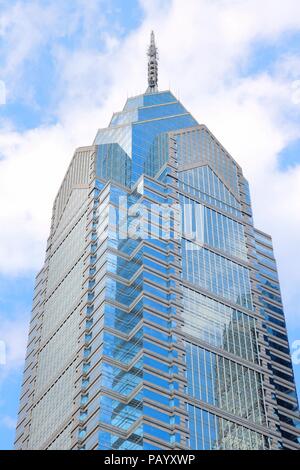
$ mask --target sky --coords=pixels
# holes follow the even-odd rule
[[[276,254],[297,383],[300,389],[300,354],[296,354],[300,338],[300,101],[300,0],[130,0],[0,0],[0,449],[12,449],[35,275],[42,266],[47,238],[49,234],[52,204],[75,148],[91,144],[98,128],[107,127],[113,112],[122,109],[127,97],[145,92],[146,86],[146,53],[151,29],[155,30],[159,52],[159,88],[172,90],[196,119],[207,126],[241,166],[250,185],[256,227],[272,235]],[[1,357],[1,347],[6,344],[6,364]]]

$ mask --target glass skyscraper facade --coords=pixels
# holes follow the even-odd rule
[[[199,124],[170,91],[158,92],[156,50],[153,34],[149,51],[149,88],[145,94],[128,99],[122,112],[114,114],[108,128],[99,130],[92,146],[80,148],[76,151],[54,202],[50,236],[47,245],[45,263],[36,280],[16,439],[16,449],[97,449],[101,450],[178,449],[299,449],[299,411],[277,271],[270,236],[254,228],[248,185],[241,168],[206,127]]]

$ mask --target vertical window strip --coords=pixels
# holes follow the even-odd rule
[[[265,440],[263,435],[243,426],[219,417],[212,413],[201,409],[197,407],[190,405],[188,409],[189,413],[191,440],[192,448],[196,450],[235,450],[248,449],[253,450],[266,449]]]
[[[262,400],[262,381],[259,373],[216,354],[194,345],[187,344],[186,352],[187,356],[187,365],[190,367],[192,380],[188,384],[188,393],[198,399],[206,402],[237,415],[243,417],[252,421],[261,423],[264,412]]]

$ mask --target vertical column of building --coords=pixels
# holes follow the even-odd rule
[[[30,427],[30,414],[33,404],[35,377],[35,373],[37,358],[37,351],[39,343],[39,332],[45,292],[45,270],[43,268],[36,277],[33,301],[32,315],[29,328],[29,332],[25,363],[23,379],[20,400],[18,419],[16,432],[15,447],[16,450],[28,448],[28,443]]]
[[[292,364],[281,296],[276,264],[274,257],[271,237],[260,231],[254,230],[256,270],[257,268],[256,281],[257,293],[261,316],[263,320],[263,326],[262,335],[265,347],[265,362],[268,369],[266,376],[266,381],[268,382],[272,401],[273,416],[279,436],[280,442],[280,447],[286,449],[300,449],[299,438],[300,434],[299,427],[300,423],[299,414],[299,409]]]
[[[78,360],[76,369],[77,377],[75,391],[76,418],[72,432],[74,449],[84,449],[86,438],[92,439],[94,427],[98,430],[99,415],[94,416],[98,409],[100,388],[99,379],[101,371],[99,362],[103,347],[103,305],[105,293],[105,284],[103,277],[106,265],[107,234],[105,234],[105,227],[108,223],[107,216],[108,191],[99,189],[95,183],[94,166],[94,159],[91,163],[91,171],[90,178],[92,182],[90,189],[87,220],[86,239],[85,238],[86,248],[85,255],[82,294],[82,305],[80,315],[80,319],[78,347]],[[97,447],[98,441],[97,436],[94,442],[90,444],[90,449]]]
[[[144,363],[144,449],[174,448],[179,450],[188,448],[189,433],[187,425],[187,413],[183,397],[187,383],[186,379],[185,356],[184,346],[180,332],[182,323],[181,315],[182,307],[180,280],[181,257],[180,253],[181,239],[181,225],[177,181],[177,164],[175,144],[174,139],[170,138],[167,150],[168,154],[167,164],[161,170],[161,174],[155,181],[148,177],[144,177],[144,197],[152,201],[151,208],[166,211],[159,223],[158,230],[161,234],[161,240],[148,239],[144,254],[145,273],[144,280]],[[152,230],[154,224],[150,222]]]
[[[248,255],[251,265],[251,272],[250,276],[254,310],[257,316],[256,325],[258,352],[259,361],[263,371],[263,397],[266,416],[267,420],[267,424],[270,430],[270,448],[275,450],[280,448],[280,436],[277,425],[278,421],[276,414],[276,403],[270,382],[271,374],[267,353],[263,322],[264,320],[260,306],[259,292],[257,286],[257,261],[255,237],[254,233],[250,195],[249,186],[240,169],[239,170],[239,183],[243,216],[245,227],[245,233]]]

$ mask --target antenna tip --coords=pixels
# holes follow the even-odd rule
[[[148,65],[148,86],[147,93],[150,93],[158,91],[158,51],[155,42],[155,37],[153,29],[151,32],[151,40],[150,45],[148,49],[148,58],[149,56]]]

